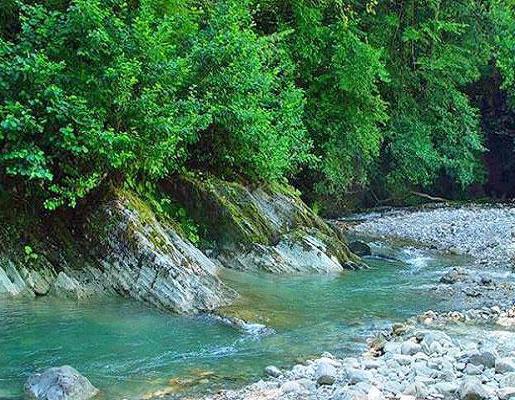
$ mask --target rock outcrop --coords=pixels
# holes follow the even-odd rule
[[[56,213],[49,218],[32,216],[20,219],[21,214],[17,209],[15,223],[5,213],[0,227],[0,295],[21,295],[32,296],[49,294],[82,298],[93,295],[116,294],[152,305],[164,310],[182,313],[212,310],[231,301],[235,294],[217,278],[217,266],[192,244],[178,235],[171,222],[158,220],[150,208],[133,194],[125,191],[113,191],[92,211],[78,210],[72,215],[62,216]],[[30,221],[25,225],[19,221]]]
[[[215,244],[212,257],[226,267],[241,270],[258,270],[279,273],[332,272],[358,268],[362,265],[357,257],[349,251],[343,239],[338,232],[327,224],[307,207],[294,189],[286,184],[277,184],[248,187],[236,182],[226,182],[210,176],[187,175],[163,183],[163,190],[186,207],[189,213],[205,230],[207,239]]]
[[[91,383],[87,378],[83,376],[73,368],[69,366],[63,366],[49,369],[41,373],[37,373],[30,376],[25,386],[26,398],[33,400],[88,400],[96,396],[99,392]]]

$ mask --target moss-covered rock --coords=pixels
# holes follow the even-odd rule
[[[117,294],[144,302],[166,310],[184,313],[214,309],[231,301],[235,294],[217,278],[217,266],[192,244],[178,236],[172,224],[157,220],[152,210],[133,193],[120,190],[112,190],[95,205],[94,209],[78,209],[65,215],[57,214],[47,217],[20,208],[11,213],[0,213],[0,238],[2,245],[0,249],[0,295],[43,295],[49,293],[60,296],[69,296],[80,298],[96,295]]]
[[[299,193],[289,185],[277,183],[252,187],[236,182],[227,182],[211,176],[191,174],[177,177],[163,183],[163,189],[176,201],[184,205],[189,213],[204,230],[206,239],[216,244],[216,258],[226,267],[244,270],[258,269],[270,272],[290,273],[339,271],[345,269],[354,269],[362,265],[357,257],[349,251],[342,237],[338,232],[310,210],[300,198]]]

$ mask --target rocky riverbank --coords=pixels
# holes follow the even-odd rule
[[[515,227],[515,208],[507,206],[469,206],[460,208],[440,208],[416,211],[392,211],[382,215],[370,215],[363,221],[352,227],[352,233],[375,240],[398,240],[439,251],[463,254],[471,257],[469,266],[459,269],[449,267],[434,285],[433,289],[441,296],[461,298],[457,303],[464,307],[472,303],[473,307],[442,313],[428,311],[403,323],[396,323],[390,329],[370,339],[368,351],[361,356],[339,359],[327,353],[320,358],[296,365],[291,370],[280,370],[272,365],[266,369],[267,379],[235,391],[225,391],[206,397],[205,400],[312,399],[322,400],[439,399],[492,399],[496,400],[515,399],[515,315],[512,272],[513,238]]]
[[[395,239],[413,242],[417,244],[442,251],[468,255],[472,256],[477,263],[492,265],[506,265],[515,261],[515,205],[511,204],[503,205],[471,205],[459,207],[440,207],[417,210],[394,210],[360,216],[360,221],[351,228],[351,232],[373,238],[390,240]]]
[[[502,311],[495,306],[494,308],[440,314],[430,311],[410,320],[403,324],[394,324],[391,330],[383,332],[370,340],[368,351],[361,356],[338,359],[327,353],[316,359],[294,366],[291,370],[283,371],[271,366],[265,371],[271,378],[256,383],[240,391],[227,391],[205,398],[211,400],[260,400],[286,399],[349,400],[354,399],[367,400],[398,399],[403,400],[430,399],[509,399],[515,397],[515,330],[515,308]]]

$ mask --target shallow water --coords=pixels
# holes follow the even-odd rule
[[[274,334],[260,335],[239,331],[206,317],[183,317],[164,314],[133,302],[118,299],[81,303],[48,298],[38,298],[34,300],[0,300],[0,400],[20,398],[24,381],[32,372],[45,368],[67,364],[72,365],[91,380],[101,390],[103,399],[138,399],[154,391],[164,389],[173,396],[194,392],[203,392],[240,385],[244,382],[261,376],[265,365],[290,366],[297,360],[328,351],[340,356],[360,353],[365,345],[365,338],[374,331],[428,309],[442,310],[453,308],[432,294],[431,286],[446,267],[465,263],[464,259],[413,249],[395,249],[376,243],[373,247],[375,253],[389,256],[396,259],[372,257],[367,260],[371,270],[349,272],[336,276],[281,276],[224,271],[222,278],[242,294],[239,302],[224,311],[272,327]]]

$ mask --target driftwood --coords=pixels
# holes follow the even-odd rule
[[[445,202],[449,202],[450,200],[444,198],[432,196],[424,193],[413,191],[411,191],[411,194],[428,199],[432,201]]]

